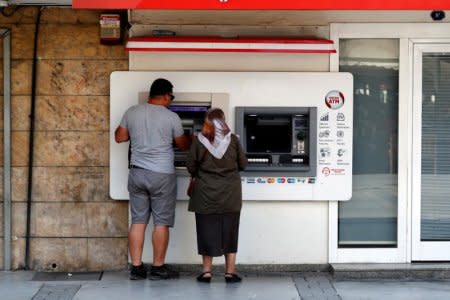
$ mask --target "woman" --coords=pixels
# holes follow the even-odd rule
[[[187,169],[195,179],[195,185],[189,203],[189,211],[195,212],[197,233],[198,253],[203,257],[203,271],[196,279],[201,282],[211,282],[212,258],[224,255],[226,263],[225,278],[227,283],[239,282],[243,279],[236,274],[235,266],[238,238],[240,212],[242,205],[241,179],[238,172],[245,168],[247,161],[237,136],[231,133],[222,110],[217,108],[211,108],[206,114],[202,130],[192,143],[187,161]]]

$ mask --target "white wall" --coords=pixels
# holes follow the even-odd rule
[[[257,186],[243,182],[243,192],[252,187],[252,203],[246,201],[243,209],[240,252],[242,256],[240,263],[251,264],[291,264],[326,263],[327,259],[328,221],[327,202],[315,200],[320,204],[309,202],[297,202],[301,200],[326,199],[348,199],[348,197],[339,198],[338,195],[351,193],[351,165],[350,170],[344,175],[326,177],[319,171],[315,185],[265,185]],[[228,92],[230,99],[230,110],[226,111],[229,124],[233,128],[234,121],[233,108],[239,105],[258,106],[291,106],[302,105],[319,107],[319,115],[323,114],[322,108],[327,109],[325,103],[325,95],[331,90],[339,89],[345,95],[352,95],[351,75],[345,73],[289,72],[114,72],[111,77],[111,128],[115,128],[124,112],[130,106],[138,102],[137,96],[155,79],[161,77],[170,79],[173,83],[175,92],[180,91],[184,93],[197,92]],[[177,211],[177,225],[173,231],[173,241],[170,246],[169,261],[180,263],[193,263],[198,258],[195,252],[196,247],[195,230],[192,214],[187,212],[185,201],[179,201]],[[115,198],[124,200],[127,196],[126,187],[127,170],[126,163],[127,145],[117,145],[113,140],[113,133],[111,130],[111,191],[115,191]],[[151,260],[150,232],[148,232],[144,261]],[[185,199],[186,184],[181,184],[182,176],[178,182],[180,199]],[[346,117],[352,120],[351,106],[347,106]],[[352,96],[347,96],[348,105],[352,105]],[[347,124],[351,132],[351,121]],[[346,144],[351,145],[350,137]],[[351,148],[348,154],[351,158]],[[308,193],[312,188],[314,193]]]
[[[328,202],[263,202],[245,201],[242,210],[237,263],[244,264],[322,264],[327,263],[328,239],[327,231],[328,225]],[[197,254],[197,250],[194,214],[187,211],[187,201],[177,201],[176,222],[174,227],[171,231],[171,239],[168,252],[167,261],[172,263],[195,264],[201,263],[201,257]],[[148,232],[143,258],[144,262],[151,262],[152,256],[151,245]],[[222,258],[216,262],[224,262]]]
[[[328,262],[328,202],[263,202],[254,201],[244,202],[241,218],[239,248],[237,257],[238,263],[245,264],[323,264]],[[329,71],[329,54],[252,54],[216,53],[130,53],[130,71],[240,71]],[[167,261],[174,263],[201,263],[201,258],[197,253],[194,214],[187,212],[187,201],[178,201],[177,206],[175,227],[171,231],[171,240],[169,246]],[[150,225],[145,245],[143,260],[150,263],[152,258],[150,237]],[[323,34],[323,28],[318,28],[320,34]],[[210,31],[208,35],[215,35]],[[265,33],[270,36],[270,31]]]
[[[324,54],[288,54],[232,53],[179,53],[175,52],[163,53],[151,52],[143,53],[137,52],[135,53],[130,53],[130,60],[129,69],[135,71],[235,71],[328,71],[329,67],[328,55]]]

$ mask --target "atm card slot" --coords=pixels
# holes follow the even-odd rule
[[[298,155],[294,156],[290,155],[281,155],[279,159],[279,163],[286,166],[292,165],[290,166],[299,165],[308,165],[309,163],[309,157],[307,156]]]

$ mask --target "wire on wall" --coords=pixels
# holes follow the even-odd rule
[[[29,150],[28,179],[27,209],[26,226],[26,235],[25,258],[25,271],[30,269],[29,259],[30,255],[30,225],[31,217],[32,189],[33,181],[34,143],[35,121],[36,87],[37,61],[37,54],[39,31],[41,14],[43,10],[43,7],[38,7],[38,12],[36,20],[34,40],[33,56],[32,75],[31,105],[30,120],[30,129]]]

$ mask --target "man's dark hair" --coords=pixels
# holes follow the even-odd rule
[[[150,88],[149,97],[151,98],[157,96],[161,96],[173,92],[173,86],[170,81],[167,80],[162,78],[160,78],[155,80],[152,84]]]

